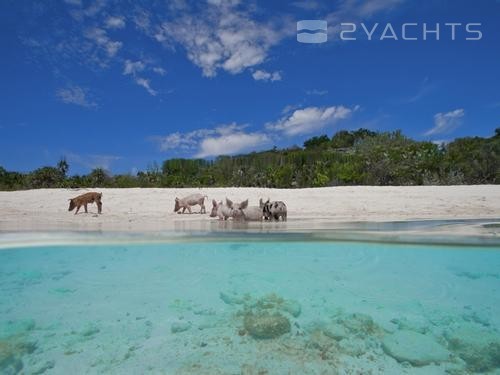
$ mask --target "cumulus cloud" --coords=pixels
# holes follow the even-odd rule
[[[110,16],[105,20],[105,24],[107,28],[112,29],[120,29],[124,28],[126,24],[124,18],[119,16]]]
[[[88,90],[77,86],[71,86],[66,88],[61,88],[56,91],[56,97],[62,102],[68,104],[73,104],[88,108],[95,107],[98,105],[93,101],[88,98]]]
[[[312,133],[332,124],[350,117],[352,113],[360,107],[349,108],[341,105],[340,106],[320,107],[309,107],[301,109],[293,110],[293,112],[287,114],[279,120],[275,122],[266,124],[267,129],[284,133],[285,135],[292,136]]]
[[[174,44],[181,44],[186,51],[188,59],[201,68],[204,76],[211,77],[215,76],[218,70],[223,70],[232,74],[237,74],[248,68],[261,64],[267,57],[269,50],[285,36],[284,32],[271,23],[260,22],[251,18],[249,12],[242,10],[237,1],[213,1],[199,14],[186,14],[168,22],[163,22],[155,34],[156,40],[170,46]]]
[[[107,34],[111,25],[118,25],[116,17],[109,17],[108,8],[109,2],[105,0],[96,0],[83,2],[70,0],[67,7],[71,18],[65,19],[54,15],[43,19],[43,31],[35,34],[31,33],[28,38],[21,34],[20,40],[27,46],[31,48],[37,57],[43,57],[50,65],[56,75],[60,73],[62,67],[67,68],[68,64],[89,66],[93,69],[105,69],[109,67],[111,62],[119,58],[119,53],[124,47],[124,43]]]
[[[264,70],[255,70],[257,71],[253,72],[252,76],[255,80],[272,81],[270,82],[279,81],[283,78],[282,77],[280,72],[275,72],[271,73]]]
[[[176,150],[193,153],[195,157],[203,158],[221,155],[233,155],[238,153],[251,151],[268,146],[274,138],[282,134],[290,136],[300,135],[314,132],[342,120],[349,118],[353,112],[358,111],[359,105],[352,108],[342,106],[333,106],[329,107],[311,107],[300,109],[296,109],[292,107],[287,107],[286,112],[281,119],[273,123],[267,123],[265,127],[267,131],[257,131],[251,132],[247,130],[248,126],[234,123],[219,126],[213,129],[199,129],[185,133],[177,132],[161,137],[152,137],[157,142],[161,151]]]
[[[111,58],[115,56],[120,49],[124,43],[118,41],[114,41],[110,39],[105,30],[97,27],[96,27],[85,30],[85,36],[86,38],[93,41],[96,45],[104,50],[107,54],[107,56]]]
[[[164,151],[171,150],[194,151],[196,157],[202,158],[223,155],[231,155],[246,151],[253,150],[269,144],[270,139],[266,134],[259,132],[248,132],[245,130],[247,126],[233,123],[226,125],[221,125],[213,129],[199,129],[191,132],[183,133],[178,132],[170,134],[164,137],[156,137],[155,140],[159,142],[160,150]]]
[[[327,90],[311,89],[313,90],[308,90],[306,91],[306,95],[314,96],[313,95],[319,96],[323,96],[328,94],[328,90]]]
[[[150,84],[150,80],[143,78],[142,78],[139,77],[135,78],[136,85],[137,84],[145,89],[150,95],[155,96],[157,95],[157,91],[152,88]]]
[[[449,133],[456,129],[460,125],[465,114],[464,109],[458,109],[445,113],[437,113],[434,117],[434,127],[423,134],[426,136],[430,136],[440,134],[444,134]]]
[[[164,68],[160,67],[153,67],[152,71],[159,75],[164,76],[166,74],[166,70]]]
[[[232,133],[203,139],[200,146],[200,150],[196,156],[201,158],[213,156],[237,154],[241,152],[255,149],[269,142],[269,138],[264,133],[255,133],[235,132],[237,133]]]
[[[144,62],[140,61],[138,61],[134,62],[130,60],[126,60],[124,64],[124,68],[123,73],[125,75],[134,75],[137,73],[142,72],[145,68],[146,66]]]
[[[107,0],[95,0],[87,3],[86,7],[82,0],[65,0],[65,2],[73,7],[69,11],[70,15],[76,20],[81,21],[87,18],[93,18],[97,16],[102,13],[107,4]]]
[[[138,74],[144,71],[146,67],[146,63],[142,61],[136,61],[126,60],[124,63],[123,75],[131,75],[135,83],[140,86],[144,88],[151,96],[156,96],[158,92],[151,87],[151,80],[138,76]]]

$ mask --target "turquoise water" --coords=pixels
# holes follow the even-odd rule
[[[449,247],[330,242],[255,242],[249,237],[244,241],[158,243],[138,245],[68,246],[0,249],[0,373],[53,374],[143,374],[334,374],[338,373],[435,374],[500,373],[500,248]]]

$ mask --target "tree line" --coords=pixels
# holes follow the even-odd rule
[[[404,136],[401,131],[385,132],[376,132],[365,129],[353,131],[339,131],[330,138],[326,135],[317,136],[305,141],[302,147],[295,146],[283,149],[274,148],[270,150],[234,156],[219,156],[213,160],[177,158],[166,160],[160,166],[155,163],[134,175],[128,174],[113,174],[101,168],[96,168],[86,175],[68,175],[69,165],[63,157],[56,166],[45,166],[28,173],[8,171],[0,166],[0,190],[11,190],[45,188],[111,187],[119,188],[140,187],[226,187],[230,186],[245,187],[296,188],[354,185],[439,185],[474,184],[500,184],[500,127],[493,136],[488,138],[476,137],[459,138],[449,143],[440,145],[427,141],[417,141]]]

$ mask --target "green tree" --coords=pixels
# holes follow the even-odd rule
[[[136,176],[128,175],[110,175],[101,168],[94,169],[87,175],[68,176],[69,165],[63,157],[55,167],[42,167],[28,174],[8,171],[0,166],[0,190],[53,187],[127,187],[142,186],[146,187],[247,186],[287,188],[301,188],[315,186],[354,185],[395,185],[500,183],[500,127],[491,138],[471,137],[461,138],[441,147],[429,142],[416,141],[404,136],[400,131],[379,133],[364,129],[337,132],[330,141],[326,136],[313,137],[304,142],[304,149],[296,146],[285,149],[274,149],[237,156],[220,156],[213,160],[175,158],[164,161],[160,167],[154,162],[146,170],[138,172]]]
[[[470,137],[457,139],[446,146],[446,150],[444,158],[443,169],[444,177],[449,176],[461,176],[464,183],[469,184],[500,183],[500,138],[496,134],[494,137],[487,139],[476,137]]]
[[[28,188],[54,188],[61,187],[64,181],[64,176],[58,168],[52,167],[43,167],[35,170],[29,174],[28,179]]]
[[[91,187],[104,187],[108,185],[111,179],[111,178],[107,172],[102,168],[96,168],[92,170],[88,176],[88,179]]]
[[[355,138],[353,134],[348,131],[343,130],[345,131],[340,131],[335,134],[332,138],[331,143],[332,147],[337,149],[340,148],[348,148],[353,146],[354,144]]]
[[[69,165],[66,159],[64,157],[60,159],[57,165],[57,168],[60,172],[63,177],[66,177],[67,173],[69,169]]]
[[[304,147],[306,150],[315,148],[327,146],[330,142],[330,140],[327,135],[324,135],[315,137],[309,139],[304,142]]]

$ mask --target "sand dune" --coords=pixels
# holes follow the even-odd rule
[[[94,230],[149,231],[193,228],[206,229],[218,221],[201,214],[180,215],[173,212],[174,198],[200,192],[208,196],[207,209],[209,214],[212,199],[220,200],[229,197],[237,202],[248,198],[251,205],[257,205],[260,197],[286,201],[289,212],[289,226],[300,227],[302,223],[327,222],[376,221],[391,221],[433,219],[457,219],[500,218],[500,186],[482,185],[476,186],[372,187],[337,187],[293,190],[248,188],[232,188],[140,189],[92,189],[103,192],[103,215],[97,215],[97,206],[91,205],[88,214],[82,213],[75,215],[68,211],[68,199],[91,189],[47,189],[10,192],[0,192],[0,230]],[[198,212],[199,208],[195,206],[194,211]]]

